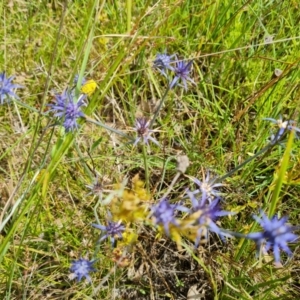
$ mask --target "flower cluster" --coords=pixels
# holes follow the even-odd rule
[[[77,281],[82,281],[80,280],[84,277],[86,278],[88,282],[91,282],[91,278],[89,274],[91,272],[96,271],[93,267],[93,265],[95,261],[94,260],[90,261],[86,259],[82,258],[81,258],[76,261],[73,261],[73,262],[70,268],[71,273],[71,277],[72,279],[77,278]]]
[[[287,218],[278,219],[277,216],[269,219],[266,215],[262,214],[261,218],[254,216],[254,218],[262,227],[264,231],[251,233],[245,235],[229,231],[220,227],[216,224],[216,220],[221,217],[233,215],[233,212],[226,211],[221,209],[220,200],[220,192],[218,188],[224,185],[220,183],[213,183],[217,180],[210,180],[208,172],[205,178],[202,182],[194,177],[193,180],[199,188],[193,191],[187,190],[187,195],[191,202],[190,208],[177,204],[170,204],[166,199],[162,199],[158,204],[153,205],[151,211],[151,215],[154,219],[154,224],[162,227],[167,235],[170,236],[170,228],[176,228],[182,233],[189,232],[185,235],[194,241],[196,248],[202,240],[208,240],[208,233],[212,232],[218,235],[224,241],[226,237],[243,237],[252,240],[256,243],[258,249],[262,249],[265,252],[272,249],[274,254],[276,263],[280,263],[280,248],[290,256],[292,253],[287,244],[296,240],[299,237],[293,233],[297,228],[286,224]],[[177,218],[177,210],[186,213],[185,217]]]
[[[276,216],[275,216],[270,219],[263,213],[261,213],[261,216],[254,216],[254,219],[260,224],[263,229],[263,232],[258,232],[250,233],[245,236],[248,239],[255,241],[259,252],[261,249],[265,254],[268,250],[272,249],[274,254],[276,264],[280,262],[280,248],[290,256],[293,254],[286,243],[293,242],[298,239],[298,236],[293,233],[297,228],[287,224],[288,217],[284,217],[280,219]]]
[[[163,75],[169,79],[168,72],[168,70],[172,72],[172,77],[169,84],[169,88],[171,89],[175,87],[176,85],[183,86],[186,91],[188,90],[187,83],[190,82],[193,84],[196,84],[193,80],[190,76],[190,75],[192,68],[193,60],[188,61],[186,62],[182,60],[180,61],[178,60],[176,55],[172,55],[170,56],[165,53],[166,54],[157,54],[155,59],[153,63],[154,68],[155,68]],[[182,85],[178,83],[181,81]],[[175,58],[175,60],[171,59]]]
[[[66,90],[61,94],[55,94],[55,104],[49,104],[50,111],[54,112],[54,116],[59,118],[63,121],[63,125],[67,133],[68,132],[78,129],[77,118],[84,117],[84,113],[81,110],[82,106],[85,106],[85,95],[83,94],[80,95],[77,100],[73,92]]]
[[[142,221],[146,219],[148,214],[148,204],[151,198],[151,197],[144,187],[145,183],[142,180],[141,181],[137,173],[131,180],[131,189],[123,189],[122,194],[121,192],[121,197],[114,197],[111,202],[111,211],[113,215],[116,220],[121,220],[126,223],[137,223],[138,221]],[[115,186],[115,188],[121,188],[121,186]]]
[[[203,181],[200,181],[200,180],[196,178],[191,178],[194,182],[199,188],[192,192],[193,196],[194,195],[201,193],[202,195],[202,199],[206,199],[210,202],[216,197],[220,197],[221,195],[217,188],[218,188],[225,185],[221,183],[218,183],[216,179],[215,178],[211,179],[210,180],[210,175],[208,170],[206,177],[204,174],[203,177]]]
[[[225,236],[232,237],[232,235],[223,230],[217,226],[215,222],[219,217],[231,215],[234,213],[222,210],[221,211],[220,204],[220,198],[217,198],[211,202],[208,201],[208,198],[203,197],[203,195],[199,198],[195,197],[193,192],[187,192],[191,200],[192,204],[192,214],[189,218],[194,221],[194,227],[196,227],[196,233],[195,246],[198,246],[203,237],[206,241],[208,238],[208,232],[210,231],[215,233],[220,236],[223,241]]]
[[[153,65],[160,73],[166,77],[168,77],[166,71],[169,70],[174,71],[174,67],[171,65],[172,61],[172,58],[176,56],[174,55],[172,55],[170,56],[166,54],[157,54],[155,60],[154,59]]]
[[[92,79],[88,80],[84,77],[83,76],[81,83],[81,85],[80,92],[86,95],[91,96],[95,91],[97,87],[97,86],[96,82]],[[79,75],[77,73],[74,78],[74,84],[77,85],[79,79]]]
[[[297,134],[297,132],[299,133],[300,132],[300,128],[296,127],[295,124],[296,122],[292,120],[288,120],[284,121],[283,120],[281,116],[277,120],[273,118],[265,118],[263,119],[273,123],[278,127],[277,132],[271,136],[271,143],[275,143],[281,139],[285,133],[289,130],[294,130]]]
[[[175,227],[182,233],[189,232],[188,237],[194,240],[196,248],[198,246],[202,237],[208,238],[208,232],[210,231],[215,233],[223,239],[225,236],[232,237],[227,231],[222,229],[217,226],[215,221],[220,217],[230,215],[234,214],[233,213],[221,210],[219,192],[215,189],[223,184],[215,184],[209,181],[209,172],[205,180],[202,182],[195,178],[194,181],[200,188],[192,192],[192,191],[187,190],[187,195],[191,202],[190,208],[179,204],[171,204],[165,199],[160,200],[158,204],[153,205],[151,212],[151,216],[153,216],[154,224],[161,226],[167,235],[170,235],[170,227],[174,230]],[[177,218],[177,210],[187,214],[181,218]]]
[[[18,99],[18,96],[15,94],[14,89],[21,88],[22,88],[22,86],[17,84],[13,84],[12,81],[14,78],[14,76],[9,77],[7,78],[4,71],[3,73],[0,73],[0,103],[2,106],[5,102],[9,102],[10,97],[11,98],[15,98]]]
[[[117,222],[110,220],[109,219],[106,226],[99,224],[92,224],[92,226],[102,231],[99,242],[103,241],[108,238],[110,239],[112,245],[115,246],[116,237],[122,239],[122,235],[126,228],[121,224],[121,221]],[[80,258],[72,263],[70,268],[71,274],[71,279],[77,278],[77,282],[78,281],[85,277],[89,283],[91,282],[91,278],[89,274],[91,272],[96,271],[93,265],[95,263],[95,259],[90,261],[86,259]],[[111,216],[109,213],[109,217],[111,220]]]
[[[139,239],[136,230],[136,222],[142,222],[157,227],[165,234],[180,244],[182,235],[193,241],[195,248],[199,246],[203,239],[207,240],[210,232],[216,235],[223,241],[227,238],[242,237],[255,242],[258,252],[266,253],[273,250],[275,263],[280,263],[282,251],[291,256],[292,252],[288,244],[296,241],[299,237],[295,233],[298,227],[287,224],[287,217],[280,218],[276,216],[269,218],[263,213],[253,218],[261,225],[262,231],[244,234],[236,233],[225,229],[220,225],[219,218],[233,215],[233,212],[223,210],[221,206],[222,194],[220,190],[224,185],[216,178],[211,178],[208,171],[201,180],[191,176],[186,176],[190,178],[196,186],[195,190],[187,189],[183,197],[176,203],[172,203],[166,196],[150,206],[151,198],[149,191],[144,189],[144,183],[137,176],[132,179],[132,185],[131,189],[124,188],[119,196],[111,196],[109,204],[111,204],[105,224],[90,224],[101,231],[98,243],[108,240],[113,248],[113,261],[119,266],[128,266],[130,262],[123,250],[130,244],[134,243]],[[50,110],[54,116],[61,120],[66,132],[70,132],[78,129],[78,119],[85,116],[81,109],[86,105],[85,100],[94,93],[97,86],[96,81],[83,78],[78,96],[74,90],[65,89],[61,94],[55,94],[55,103],[49,104]],[[193,61],[178,61],[177,55],[157,54],[153,66],[170,81],[168,91],[176,86],[182,86],[187,91],[189,82],[194,84],[194,80],[190,77]],[[150,121],[144,117],[138,117],[134,129],[137,136],[134,142],[135,147],[140,141],[147,146],[150,141],[159,146],[158,141],[151,135],[158,130],[151,129],[155,119]],[[96,271],[94,267],[95,260],[80,258],[72,262],[70,269],[71,276],[79,281],[84,278],[91,283],[90,273]],[[22,86],[12,83],[13,76],[7,78],[4,72],[0,74],[0,104],[8,102],[10,98],[18,98],[14,90]],[[281,117],[277,120],[272,118],[265,118],[265,120],[270,121],[278,127],[276,135],[272,137],[271,143],[274,144],[282,138],[289,129],[298,133],[300,130],[291,119],[284,121]],[[92,191],[88,194],[97,194],[102,200],[102,193],[108,191],[98,179],[92,184],[86,187]],[[78,76],[75,76],[74,83],[78,84]],[[184,174],[186,167],[179,171]],[[117,240],[120,240],[117,247]]]
[[[137,133],[137,137],[134,142],[134,146],[136,146],[141,140],[144,144],[148,145],[150,140],[154,143],[159,146],[159,144],[157,140],[155,138],[151,137],[151,134],[155,132],[155,130],[151,130],[150,127],[150,121],[143,117],[141,117],[136,119],[136,123],[134,128],[133,128],[136,133]]]
[[[169,235],[170,233],[169,228],[171,224],[177,226],[181,225],[180,224],[179,220],[176,219],[176,211],[188,212],[189,210],[185,207],[181,205],[177,204],[170,204],[166,199],[162,199],[159,203],[153,206],[151,214],[154,218],[154,223],[158,225],[162,225],[164,229],[166,234]]]
[[[115,239],[118,238],[122,239],[122,234],[125,230],[125,226],[124,225],[123,226],[121,221],[116,222],[112,221],[112,220],[108,220],[106,226],[99,224],[92,224],[92,226],[102,231],[102,234],[99,240],[99,242],[100,242],[108,238],[110,239],[112,245],[116,244],[115,243]],[[111,215],[109,213],[109,218],[111,219]]]

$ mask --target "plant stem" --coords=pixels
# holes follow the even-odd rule
[[[157,109],[156,110],[154,115],[150,123],[149,128],[151,129],[153,125],[154,124],[159,112],[166,97],[170,89],[170,86],[168,86],[165,92]]]
[[[239,165],[232,170],[227,173],[221,177],[216,179],[215,182],[221,182],[243,167],[244,166],[259,156],[268,150],[269,150],[274,147],[277,143],[269,143],[269,144],[254,155],[247,159]]]
[[[281,189],[283,183],[285,178],[285,174],[288,167],[290,156],[290,155],[292,148],[294,135],[294,131],[292,130],[289,137],[285,151],[283,157],[278,175],[276,179],[276,183],[273,192],[270,204],[269,212],[268,215],[270,219],[274,216],[278,201],[279,201],[279,196]]]
[[[143,158],[144,162],[145,174],[146,187],[148,194],[150,190],[149,185],[149,172],[147,160],[147,146],[144,142],[142,147],[143,149]]]
[[[92,119],[85,115],[85,120],[89,122],[97,125],[104,128],[105,129],[109,131],[113,132],[130,140],[134,141],[134,139],[126,134],[109,126],[108,126],[103,123],[99,121],[97,121],[93,119]]]

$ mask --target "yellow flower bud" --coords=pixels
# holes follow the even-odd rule
[[[86,82],[81,88],[81,92],[84,94],[88,94],[86,95],[90,96],[95,92],[97,85],[95,81],[91,79],[91,80],[86,81]]]

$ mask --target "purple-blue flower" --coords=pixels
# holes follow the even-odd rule
[[[176,211],[188,212],[190,210],[189,209],[179,204],[170,204],[167,199],[162,199],[158,204],[154,205],[153,206],[151,210],[151,214],[155,219],[155,224],[158,225],[162,225],[164,228],[166,234],[168,235],[170,234],[169,229],[170,224],[172,224],[176,226],[180,225],[179,224],[176,219]]]
[[[155,59],[153,63],[153,66],[157,69],[158,69],[161,74],[167,77],[167,75],[166,71],[169,70],[174,71],[174,67],[171,65],[172,61],[172,58],[176,56],[174,55],[172,55],[170,56],[165,53],[166,54],[159,54],[161,53],[157,54]]]
[[[218,198],[206,205],[204,198],[198,199],[195,197],[193,192],[187,191],[187,193],[192,203],[192,207],[191,212],[196,217],[195,222],[196,220],[196,226],[199,226],[195,243],[196,248],[199,244],[204,232],[205,238],[208,238],[208,230],[217,234],[224,240],[224,236],[232,237],[232,235],[218,227],[215,222],[219,217],[230,215],[234,214],[234,213],[222,210],[221,211],[220,204],[220,199]]]
[[[291,120],[289,120],[283,121],[282,117],[280,116],[281,117],[277,120],[273,118],[264,118],[264,120],[268,120],[277,125],[278,129],[277,135],[273,136],[271,142],[275,142],[281,138],[284,133],[288,130],[295,130],[296,132],[300,132],[300,129],[295,126],[294,127],[295,121]]]
[[[213,198],[218,197],[220,197],[220,193],[217,189],[217,188],[222,186],[225,184],[219,183],[214,183],[216,179],[210,179],[210,175],[208,170],[206,177],[205,179],[203,176],[203,181],[201,181],[196,178],[192,178],[194,182],[199,188],[192,192],[194,196],[195,195],[201,193],[202,193],[202,198],[203,204],[204,206],[204,201],[207,200],[210,202]]]
[[[73,278],[77,278],[77,281],[79,281],[84,277],[86,278],[88,282],[91,282],[91,277],[89,276],[89,272],[97,271],[93,268],[93,265],[95,261],[94,260],[90,261],[86,259],[81,258],[77,260],[72,262],[72,264],[70,270],[72,272],[72,276]]]
[[[0,103],[1,105],[4,104],[5,100],[8,102],[10,97],[11,98],[15,98],[18,99],[18,97],[14,92],[13,90],[17,88],[22,88],[22,86],[17,84],[13,84],[12,81],[14,78],[14,76],[12,76],[8,78],[5,76],[5,72],[1,72],[3,73],[0,73]]]
[[[102,231],[99,241],[100,242],[106,239],[106,238],[110,238],[111,243],[113,246],[115,242],[115,238],[119,238],[122,239],[122,234],[125,230],[125,226],[121,224],[121,221],[116,222],[109,220],[108,219],[107,225],[108,226],[106,226],[99,224],[92,224],[92,226]],[[109,217],[111,218],[110,214]]]
[[[154,143],[159,146],[159,144],[157,140],[152,137],[151,136],[152,133],[156,131],[154,130],[149,129],[150,123],[150,121],[143,117],[141,117],[136,119],[136,123],[134,129],[137,133],[137,137],[134,143],[134,145],[135,147],[140,140],[141,140],[147,145],[149,144],[149,140],[150,140]]]
[[[170,85],[170,89],[171,89],[177,85],[180,79],[182,81],[184,89],[187,90],[187,82],[189,81],[194,84],[196,84],[195,83],[192,78],[189,77],[191,70],[193,61],[192,60],[188,62],[182,61],[178,61],[176,64],[175,69],[174,67],[175,76],[171,82]]]
[[[75,97],[70,91],[66,90],[61,94],[56,94],[55,99],[56,103],[49,105],[54,113],[54,116],[61,118],[63,121],[63,125],[65,128],[66,132],[74,131],[78,128],[77,119],[84,116],[84,114],[81,110],[82,106],[86,105],[84,101],[86,96],[82,94],[79,96],[78,100],[74,100]]]
[[[288,254],[289,257],[293,254],[287,244],[296,240],[299,237],[293,233],[297,228],[286,223],[288,219],[286,216],[280,219],[276,216],[270,219],[263,213],[261,213],[261,216],[254,216],[253,218],[260,224],[263,229],[263,232],[256,232],[247,234],[246,238],[253,240],[256,244],[258,249],[262,246],[264,246],[263,250],[264,252],[270,250],[272,247],[276,263],[280,263],[280,250],[282,250]]]

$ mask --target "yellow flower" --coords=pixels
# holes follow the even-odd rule
[[[128,229],[122,233],[122,239],[119,245],[124,245],[128,246],[129,245],[136,244],[136,243],[138,239],[138,234],[132,229]]]
[[[91,79],[91,80],[86,81],[84,85],[81,88],[81,92],[84,94],[88,94],[86,95],[90,96],[95,92],[97,85],[95,81]]]
[[[147,192],[144,187],[144,182],[140,180],[138,174],[132,178],[132,189],[125,189],[120,197],[115,197],[112,201],[112,205],[111,209],[112,213],[117,220],[121,220],[124,222],[133,222],[138,221],[145,220],[148,214],[149,214],[148,207],[149,206],[148,201],[150,200],[150,196]]]

